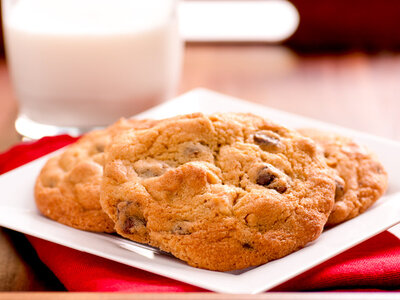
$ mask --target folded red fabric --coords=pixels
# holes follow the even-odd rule
[[[0,154],[0,174],[4,173],[27,163],[47,154],[65,146],[77,140],[78,138],[67,135],[61,135],[56,137],[46,137],[36,141],[25,142],[14,146],[7,151]]]
[[[275,291],[349,290],[400,290],[400,241],[397,237],[386,231],[360,244],[314,268],[273,289]],[[196,292],[205,291],[199,288],[102,258],[43,240],[33,237],[27,236],[40,258],[55,274],[68,290],[75,291],[114,291],[137,292]],[[47,137],[36,142],[24,143],[18,145],[0,155],[0,174],[8,171],[73,142],[77,139],[65,135],[54,137]]]

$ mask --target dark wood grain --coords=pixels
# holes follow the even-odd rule
[[[301,57],[283,47],[273,47],[264,45],[204,44],[198,45],[192,44],[187,46],[179,94],[197,87],[204,87],[279,109],[394,139],[400,140],[400,55],[388,53],[371,56],[359,53],[336,56],[330,55]],[[40,278],[39,271],[32,267],[32,259],[20,254],[26,252],[25,248],[13,242],[13,232],[0,230],[0,290],[58,289],[57,284],[34,283]],[[13,95],[9,77],[4,60],[0,60],[0,150],[4,150],[20,140],[14,129],[13,123],[17,113],[17,103]],[[286,296],[265,296],[261,299],[287,299]],[[99,293],[90,297],[94,299],[103,299]],[[6,294],[11,299],[23,295]],[[388,296],[382,295],[380,299],[393,299]],[[321,296],[314,299],[334,299]],[[212,298],[206,294],[200,298]],[[137,299],[150,299],[143,296]]]
[[[53,290],[62,291],[66,290],[54,275],[38,258],[34,249],[23,234],[6,229],[0,227],[0,291],[40,291]],[[2,298],[0,293],[0,299]]]

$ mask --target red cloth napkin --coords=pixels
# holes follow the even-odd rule
[[[274,291],[349,290],[400,290],[400,240],[387,231],[376,236],[275,288]],[[27,236],[40,258],[55,274],[68,290],[75,291],[113,291],[136,292],[199,292],[204,290],[196,287],[105,259],[33,237]],[[75,141],[76,139],[65,135],[61,136],[44,138],[36,142],[24,143],[16,146],[4,153],[0,154],[0,174],[6,172]]]

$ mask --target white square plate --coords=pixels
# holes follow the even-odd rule
[[[214,291],[229,293],[258,293],[269,289],[313,267],[355,245],[400,222],[400,161],[398,157],[400,152],[400,143],[332,125],[250,103],[202,89],[196,89],[184,95],[141,114],[137,117],[160,118],[192,112],[201,112],[208,113],[229,111],[238,112],[250,112],[270,118],[289,127],[314,127],[334,131],[352,137],[377,153],[389,174],[389,189],[384,197],[365,213],[358,217],[323,233],[318,240],[298,251],[285,257],[258,267],[238,272],[217,272],[193,268],[170,256],[155,253],[139,246],[135,243],[110,235],[85,232],[62,225],[41,216],[35,206],[33,196],[33,188],[36,176],[49,156],[44,157],[10,172],[0,177],[0,188],[3,195],[0,199],[0,225],[15,230],[69,247],[155,273]]]

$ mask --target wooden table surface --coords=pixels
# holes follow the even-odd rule
[[[191,44],[186,47],[182,78],[179,94],[197,87],[204,87],[279,109],[329,122],[393,139],[400,140],[400,54],[386,53],[371,56],[363,53],[352,53],[341,55],[299,56],[287,48],[264,45],[230,44]],[[5,229],[0,229],[0,291],[64,290],[62,286],[37,258],[33,250],[22,234]],[[14,130],[13,123],[17,114],[17,103],[13,95],[9,76],[4,59],[0,59],[0,152],[19,141],[19,137]],[[262,299],[288,299],[286,295],[264,294]],[[393,299],[398,295],[381,295],[376,298]],[[18,294],[2,294],[6,298],[14,299]],[[303,299],[301,295],[292,294],[292,298]],[[321,293],[316,299],[329,299]],[[214,299],[206,294],[200,297]],[[338,298],[351,297],[344,294]],[[369,297],[361,295],[361,299]]]

